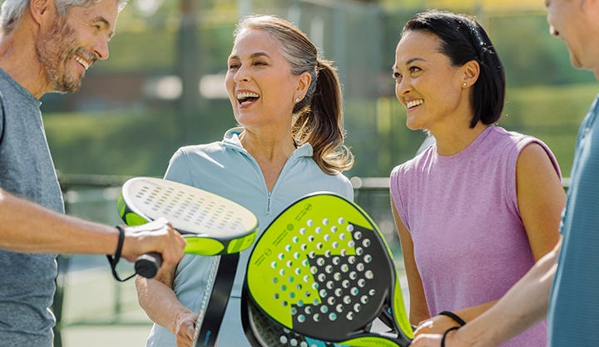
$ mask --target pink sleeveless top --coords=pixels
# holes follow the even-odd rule
[[[507,131],[500,127],[490,126],[475,139],[466,149],[452,156],[439,156],[435,143],[413,159],[393,169],[390,182],[391,192],[400,217],[409,231],[413,240],[415,258],[422,280],[429,310],[433,316],[444,310],[453,311],[498,299],[529,270],[535,261],[519,213],[516,190],[516,164],[520,151],[527,145],[535,141],[543,147],[552,161],[557,174],[561,178],[558,163],[548,147],[539,140],[529,136]],[[543,321],[531,329],[501,346],[546,346],[547,340],[546,322]]]

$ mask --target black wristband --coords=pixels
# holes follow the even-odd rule
[[[118,225],[115,227],[117,228],[119,232],[119,236],[117,246],[114,257],[114,261],[115,265],[117,264],[120,259],[122,254],[122,250],[124,242],[125,234],[124,228]]]
[[[123,227],[117,225],[116,227],[119,232],[119,236],[117,246],[115,253],[114,258],[110,255],[107,255],[108,260],[110,265],[113,276],[117,281],[123,282],[135,276],[135,273],[132,275],[124,279],[121,279],[116,270],[117,263],[118,263],[121,257],[125,236],[125,231]]]
[[[443,311],[439,313],[439,315],[443,315],[451,318],[459,324],[461,325],[459,326],[464,326],[466,323],[463,319],[456,314],[450,311]]]
[[[443,335],[441,341],[441,347],[445,347],[445,341],[447,336],[449,332],[456,330],[457,330],[461,327],[455,326],[446,330]]]

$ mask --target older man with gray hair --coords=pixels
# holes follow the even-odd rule
[[[62,195],[44,131],[39,100],[44,94],[52,92],[69,93],[79,90],[84,73],[98,60],[108,59],[108,43],[114,32],[117,18],[127,0],[5,0],[1,8],[0,23],[0,279],[0,345],[15,347],[35,347],[52,346],[52,328],[56,321],[50,309],[54,293],[54,279],[57,273],[56,253],[120,254],[131,262],[138,256],[151,251],[162,253],[165,264],[176,264],[183,254],[184,240],[166,221],[157,221],[138,228],[119,227],[115,228],[64,215]]]

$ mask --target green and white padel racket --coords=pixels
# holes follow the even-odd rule
[[[267,346],[297,346],[302,347],[325,346],[329,343],[346,346],[409,346],[413,333],[405,311],[402,294],[390,249],[380,231],[371,218],[357,205],[340,196],[329,193],[317,193],[300,199],[280,214],[265,231],[256,243],[249,260],[244,287],[243,313],[246,324],[246,335],[255,341],[268,341]],[[391,327],[390,332],[375,332],[370,329],[377,318]]]
[[[206,256],[237,253],[251,246],[255,239],[258,228],[258,220],[252,212],[237,203],[212,193],[200,189],[176,182],[162,179],[147,177],[136,177],[125,182],[118,200],[118,208],[120,216],[127,225],[140,225],[161,217],[166,218],[171,224],[186,240],[185,253]],[[161,261],[159,253],[141,256],[135,263],[136,272],[143,277],[152,278],[156,273]]]

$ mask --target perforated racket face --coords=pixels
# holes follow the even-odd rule
[[[390,296],[395,279],[395,271],[385,243],[373,222],[358,208],[348,201],[335,195],[322,194],[310,196],[299,201],[282,213],[265,231],[254,248],[248,265],[247,280],[249,294],[260,308],[282,325],[301,334],[328,341],[345,341],[355,333],[366,331],[367,325],[375,319]]]
[[[250,326],[244,328],[251,329],[251,336],[250,340],[254,346],[267,347],[350,347],[344,345],[327,342],[311,338],[301,335],[278,324],[260,310],[252,300],[248,300],[243,304],[247,305],[247,324]]]
[[[227,247],[226,252],[230,253],[237,252],[248,247],[253,243],[258,224],[257,219],[253,213],[237,203],[206,191],[172,181],[146,177],[137,177],[127,181],[123,186],[119,209],[122,217],[128,225],[142,224],[146,221],[164,217],[181,233],[205,238],[201,244],[188,240],[188,248],[199,247],[214,249],[216,251],[205,253],[201,250],[199,254],[217,254],[221,251],[218,244],[211,245],[209,240],[214,240],[221,244],[220,248]]]

